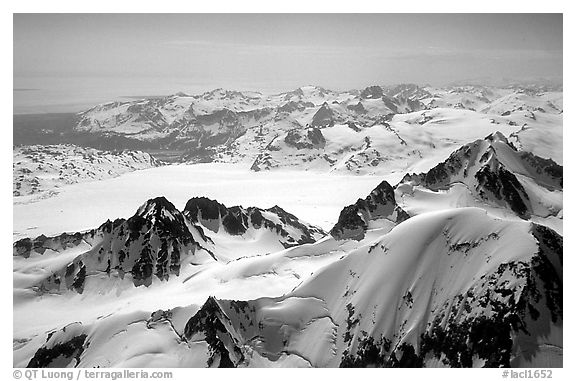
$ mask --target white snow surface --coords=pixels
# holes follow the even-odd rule
[[[35,237],[41,234],[49,235],[87,230],[98,226],[107,219],[126,218],[132,215],[146,200],[163,195],[181,211],[189,198],[204,196],[218,201],[228,206],[238,205],[268,208],[277,205],[301,219],[326,230],[330,229],[337,220],[341,209],[369,192],[384,179],[380,176],[360,176],[294,171],[281,171],[256,173],[241,165],[220,163],[189,165],[185,164],[165,166],[137,171],[102,181],[69,185],[62,188],[58,194],[49,198],[38,200],[32,196],[22,196],[15,199],[13,211],[14,215],[14,240],[26,237]],[[399,182],[400,176],[385,177],[391,183]]]

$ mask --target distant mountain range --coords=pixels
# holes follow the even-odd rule
[[[547,142],[560,137],[563,92],[553,87],[521,87],[495,88],[470,85],[439,89],[408,84],[395,86],[371,86],[364,89],[339,92],[314,86],[302,87],[293,91],[268,96],[255,92],[242,92],[219,89],[199,95],[176,94],[169,97],[109,103],[97,106],[79,114],[79,121],[75,128],[76,134],[87,134],[102,140],[121,142],[126,147],[153,147],[185,151],[180,160],[192,162],[222,161],[229,162],[250,162],[255,170],[289,167],[320,168],[328,170],[367,171],[366,166],[377,172],[386,161],[402,156],[406,167],[438,146],[449,144],[456,138],[459,145],[471,139],[459,140],[461,133],[440,129],[439,125],[457,123],[460,119],[473,120],[483,128],[484,136],[499,129],[506,134],[515,133],[520,145],[532,145],[545,134]],[[541,125],[548,125],[551,130],[534,135],[533,130],[541,130]],[[557,152],[553,157],[537,151],[542,156],[560,161]],[[390,154],[387,144],[398,146]]]
[[[132,171],[160,166],[162,163],[147,153],[139,151],[122,150],[118,151],[103,151],[91,148],[59,144],[61,145],[36,145],[15,147],[13,151],[13,196],[20,196],[37,194],[43,197],[56,193],[60,187],[86,181],[95,181],[117,176]]]
[[[563,231],[562,90],[541,85],[496,87],[464,85],[441,89],[405,84],[339,92],[311,86],[271,96],[220,89],[194,96],[179,93],[169,97],[99,105],[80,114],[75,133],[183,151],[180,160],[190,165],[200,162],[236,162],[246,176],[266,182],[265,171],[292,170],[361,175],[396,175],[397,184],[383,180],[368,194],[358,194],[326,231],[279,207],[228,206],[202,195],[192,195],[181,211],[161,194],[147,200],[130,217],[104,221],[88,230],[20,239],[13,243],[15,311],[39,311],[30,327],[19,325],[13,342],[14,367],[563,367]],[[130,151],[112,153],[67,145],[15,147],[14,186],[15,203],[24,195],[90,179],[99,180],[131,171],[159,166],[154,171],[170,168],[146,153]],[[289,180],[276,192],[291,192]]]

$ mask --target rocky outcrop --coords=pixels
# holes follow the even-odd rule
[[[381,98],[384,94],[382,87],[378,86],[372,86],[365,88],[360,94],[360,98],[363,99],[376,99]]]
[[[320,129],[313,127],[303,131],[298,129],[289,130],[285,137],[284,141],[287,145],[293,147],[297,149],[321,149],[325,147],[326,141]]]
[[[310,124],[312,126],[321,128],[326,127],[333,126],[335,122],[335,113],[325,101],[322,105],[314,115]]]
[[[273,234],[281,245],[286,248],[314,242],[327,234],[321,229],[301,221],[278,206],[266,209],[235,206],[229,208],[205,197],[193,198],[188,201],[183,212],[178,211],[164,196],[148,200],[129,220],[119,219],[106,222],[96,229],[81,233],[68,234],[52,237],[40,236],[34,239],[23,239],[13,243],[13,255],[27,258],[33,255],[43,255],[46,251],[59,252],[82,245],[84,252],[37,284],[35,289],[39,292],[61,292],[70,289],[83,294],[89,276],[105,274],[109,277],[124,277],[128,274],[135,286],[150,286],[155,278],[165,282],[172,276],[179,276],[182,263],[211,261],[216,259],[210,248],[214,244],[207,232],[224,233],[236,236],[244,235],[250,230],[266,229]]]
[[[400,84],[390,88],[386,90],[385,94],[386,96],[398,99],[409,100],[414,102],[419,101],[423,99],[432,97],[432,94],[425,89],[415,84]]]
[[[344,208],[341,212],[338,221],[331,230],[330,233],[333,237],[339,240],[346,239],[362,240],[369,225],[370,221],[381,219],[388,219],[394,222],[399,223],[409,218],[409,216],[402,208],[398,206],[395,199],[394,190],[388,182],[383,181],[364,199],[360,199],[355,203]]]
[[[194,224],[199,224],[215,233],[223,231],[231,235],[243,235],[250,229],[267,229],[277,235],[280,242],[285,248],[313,242],[326,234],[319,228],[302,222],[296,217],[277,206],[266,209],[251,207],[245,208],[238,206],[228,208],[222,204],[204,197],[190,199],[187,203],[184,212],[185,217]]]
[[[288,113],[292,113],[296,111],[303,111],[307,108],[311,108],[315,106],[314,103],[310,102],[298,101],[299,102],[294,101],[290,101],[278,107],[277,110],[279,112]]]
[[[48,336],[45,344],[37,350],[27,366],[29,368],[63,368],[74,367],[79,364],[81,356],[87,344],[87,335],[83,331],[83,326],[79,323],[73,323],[57,331],[51,332]]]
[[[348,104],[347,109],[353,111],[358,114],[362,115],[367,113],[367,110],[366,110],[361,102],[356,103],[358,104],[353,105],[349,105]]]
[[[234,331],[232,327],[232,322],[224,312],[219,303],[215,298],[209,297],[200,310],[192,317],[187,321],[184,331],[184,337],[189,341],[194,341],[203,340],[208,344],[209,354],[206,366],[209,367],[228,368],[237,367],[244,359],[244,355],[241,349],[241,343]]]

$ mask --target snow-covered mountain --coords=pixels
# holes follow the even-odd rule
[[[97,206],[100,218],[56,236],[71,225],[37,223],[34,235],[20,226],[13,245],[14,320],[13,363],[17,367],[563,367],[563,230],[562,93],[558,89],[539,86],[492,87],[462,84],[440,89],[406,84],[394,86],[371,86],[361,90],[336,91],[310,86],[275,95],[219,89],[199,95],[177,94],[169,97],[99,105],[81,114],[78,132],[120,138],[184,151],[183,164],[129,174],[105,181],[90,195],[99,196],[103,189],[115,189],[114,197],[130,200],[130,210],[116,213],[119,203]],[[47,149],[47,159],[32,155],[29,175],[41,177],[42,161],[50,159],[61,177],[115,176],[121,172],[112,162],[138,169],[160,164],[147,154],[125,152],[103,162],[102,153],[65,146]],[[20,210],[32,225],[43,210],[62,211],[59,196],[35,202],[39,210]],[[80,185],[61,198],[82,211],[77,193],[87,190]],[[82,165],[53,151],[72,150]],[[326,230],[306,222],[277,205],[306,216]],[[256,194],[247,202],[237,201],[245,193]],[[307,177],[298,182],[293,179],[305,169]],[[368,185],[354,188],[350,182],[362,180]],[[242,203],[259,207],[226,206],[213,197],[230,205]],[[166,182],[165,188],[149,186],[151,182]],[[130,191],[135,187],[146,187],[146,192]],[[207,160],[227,163],[196,164]],[[203,183],[204,188],[191,187],[191,183]]]
[[[326,235],[322,229],[308,224],[277,206],[266,210],[253,207],[245,208],[238,206],[228,208],[216,201],[202,197],[190,199],[182,213],[176,207],[162,196],[144,203],[131,218],[107,221],[97,228],[86,232],[66,233],[52,237],[41,236],[33,239],[23,239],[14,243],[14,255],[26,258],[36,258],[47,253],[56,253],[62,260],[54,266],[49,266],[26,286],[40,293],[60,293],[70,289],[83,294],[85,287],[104,288],[126,278],[136,286],[151,286],[154,278],[165,282],[172,276],[179,276],[182,266],[203,264],[213,261],[229,262],[244,255],[257,255],[307,243],[312,243]],[[63,260],[70,256],[70,261]]]
[[[449,207],[478,206],[486,208],[495,207],[494,213],[504,213],[508,211],[523,219],[534,219],[539,222],[553,227],[563,215],[563,168],[552,160],[539,157],[529,152],[517,150],[501,133],[497,132],[477,141],[465,145],[451,154],[447,160],[434,167],[425,173],[406,175],[397,187],[398,195],[407,210],[420,213],[428,208],[437,209]]]
[[[96,298],[112,298],[112,306],[130,300],[119,312],[108,304],[85,313],[66,311],[91,317],[59,320],[60,324],[15,343],[15,364],[32,366],[238,366],[242,367],[325,366],[562,366],[562,236],[548,227],[520,218],[495,217],[493,209],[514,211],[509,204],[495,202],[492,209],[471,208],[460,205],[439,211],[403,210],[406,199],[397,200],[393,186],[383,181],[365,198],[344,209],[329,236],[276,207],[268,210],[225,206],[207,198],[191,198],[181,213],[163,197],[147,201],[131,219],[108,222],[91,232],[19,241],[14,244],[17,292],[34,300],[39,292],[49,301],[56,294],[81,294],[87,304]],[[554,163],[517,151],[498,133],[463,147],[426,175],[408,176],[397,186],[396,193],[418,179],[435,190],[472,179],[486,167],[492,172],[505,169],[533,180],[535,184],[562,189],[562,176]],[[172,302],[150,300],[140,290],[154,289],[160,295],[172,295]],[[498,182],[503,193],[518,191],[508,182]],[[263,285],[274,284],[274,292],[262,298]],[[479,190],[469,197],[481,201],[486,196]],[[117,352],[127,342],[133,343],[129,352]],[[478,190],[495,188],[480,181]],[[217,294],[244,296],[240,298],[213,297]],[[24,302],[23,311],[33,306]],[[143,311],[141,298],[147,298]]]
[[[200,308],[191,306],[153,312],[110,316],[89,324],[73,323],[51,333],[31,357],[28,366],[142,366],[143,353],[155,353],[148,365],[230,367],[325,366],[489,366],[562,366],[562,237],[549,229],[529,222],[501,220],[490,216],[484,211],[472,207],[414,216],[400,224],[389,233],[349,251],[341,258],[322,268],[290,292],[280,297],[238,301],[209,297]],[[302,248],[300,255],[314,255],[320,245],[327,245],[320,242]],[[132,343],[128,352],[117,351],[128,342]]]
[[[159,166],[163,164],[146,152],[124,150],[117,152],[103,151],[91,148],[86,148],[67,144],[65,145],[38,145],[13,147],[13,193],[15,197],[56,191],[63,186],[80,182],[100,180],[120,175],[132,171]]]
[[[82,113],[75,131],[110,137],[119,137],[160,147],[184,150],[182,160],[194,162],[216,161],[249,163],[256,171],[277,168],[295,167],[300,169],[341,170],[360,174],[368,172],[377,173],[398,170],[407,171],[420,159],[431,154],[443,156],[447,144],[453,150],[466,142],[499,130],[507,135],[514,134],[523,147],[534,148],[536,140],[548,135],[549,144],[536,154],[561,162],[552,147],[562,136],[562,92],[528,90],[524,88],[496,88],[480,86],[457,86],[444,89],[403,84],[395,86],[371,86],[364,89],[340,92],[312,86],[274,95],[218,89],[199,95],[178,94],[164,98],[111,103],[97,106]],[[479,125],[481,129],[472,128],[464,124],[464,120]],[[469,135],[476,131],[485,135]],[[400,159],[400,164],[389,167]]]
[[[189,340],[206,340],[210,349],[206,364],[219,366],[264,364],[277,361],[312,366],[378,366],[401,367],[424,366],[556,366],[561,363],[562,329],[562,238],[547,228],[527,223],[513,223],[488,217],[485,212],[475,209],[463,209],[415,217],[398,226],[381,239],[353,251],[343,259],[324,268],[290,293],[279,298],[267,298],[244,302],[210,299],[187,323],[183,336]]]
[[[141,206],[135,215],[126,220],[120,219],[106,222],[96,229],[83,233],[65,234],[55,237],[38,237],[32,240],[28,239],[17,241],[14,246],[15,255],[29,257],[34,254],[43,255],[46,251],[59,253],[63,257],[71,248],[74,252],[79,249],[85,252],[74,256],[72,261],[60,264],[61,268],[51,268],[49,276],[38,280],[32,287],[40,293],[64,291],[68,289],[82,293],[87,286],[87,277],[96,277],[98,285],[101,276],[124,278],[127,274],[135,286],[151,285],[153,276],[166,281],[170,276],[178,275],[181,265],[189,263],[201,263],[213,259],[209,250],[203,249],[207,242],[200,228],[189,229],[183,216],[166,198],[158,197]]]

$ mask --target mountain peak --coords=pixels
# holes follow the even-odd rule
[[[311,122],[311,126],[318,127],[324,127],[331,126],[335,123],[334,118],[335,114],[327,102],[324,102],[318,110],[314,115]]]
[[[395,223],[399,223],[409,218],[409,216],[402,208],[397,205],[394,193],[394,189],[387,181],[383,181],[364,199],[360,199],[355,203],[344,208],[341,212],[338,221],[329,233],[338,240],[345,239],[363,240],[365,236],[365,233],[369,227],[371,221],[383,219],[387,219]]]
[[[174,214],[179,212],[178,211],[175,206],[163,196],[160,196],[155,198],[147,200],[144,204],[139,207],[135,215],[148,219],[153,217],[157,219],[163,217],[174,218]]]
[[[189,219],[193,222],[197,222],[200,220],[217,220],[227,212],[227,208],[222,204],[215,200],[210,199],[206,197],[193,197],[187,201],[185,206],[184,211]]]
[[[508,144],[509,144],[509,142],[505,135],[499,131],[497,131],[489,135],[484,139],[491,142],[502,142]]]
[[[539,205],[537,199],[533,197],[535,191],[540,187],[546,188],[549,192],[562,189],[563,168],[551,160],[541,158],[530,153],[517,150],[501,132],[497,131],[484,138],[465,145],[453,152],[445,161],[440,163],[425,173],[418,175],[407,175],[401,183],[424,186],[433,191],[447,190],[456,184],[465,184],[471,193],[492,204],[506,207],[522,218],[528,218],[533,215],[544,217],[556,211],[547,206],[545,212]]]
[[[267,229],[274,233],[279,235],[280,244],[287,248],[298,244],[315,242],[319,237],[326,235],[321,229],[301,221],[295,216],[276,206],[265,210],[255,207],[244,208],[240,206],[227,207],[217,201],[202,197],[195,197],[188,201],[184,210],[184,214],[193,224],[200,224],[215,233],[223,231],[233,236],[243,235],[252,229]]]
[[[360,94],[360,98],[363,99],[376,99],[381,98],[384,94],[383,90],[381,86],[373,85],[375,86],[370,86],[365,88]]]

